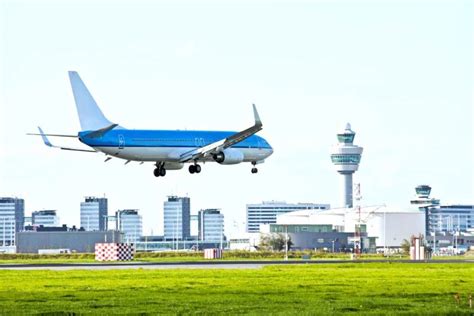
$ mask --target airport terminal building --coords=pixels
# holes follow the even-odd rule
[[[275,224],[266,225],[262,227],[262,231],[269,233],[288,233],[293,243],[292,249],[320,249],[340,251],[346,251],[354,248],[354,243],[356,239],[355,231],[360,225],[359,236],[362,244],[361,249],[368,251],[374,251],[378,248],[399,248],[405,239],[409,240],[412,235],[424,234],[425,228],[425,214],[417,209],[406,209],[382,206],[361,207],[359,212],[354,208],[344,208],[319,211],[313,210],[303,210],[279,215]]]

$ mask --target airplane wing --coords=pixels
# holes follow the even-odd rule
[[[261,121],[256,108],[253,103],[253,109],[255,121],[254,125],[242,131],[232,135],[226,138],[210,144],[193,150],[182,154],[179,161],[182,162],[187,162],[193,160],[199,160],[199,159],[221,151],[238,143],[253,135],[262,129],[263,125]]]
[[[30,134],[33,135],[41,135],[44,143],[45,143],[45,145],[49,147],[58,148],[62,150],[76,151],[87,152],[92,152],[96,153],[98,152],[94,150],[90,150],[84,149],[74,148],[66,147],[56,146],[51,143],[47,137],[47,134],[44,134],[44,133],[40,127],[38,127],[40,133],[38,134]],[[60,137],[73,137],[69,135],[69,136],[68,136],[65,135]],[[58,134],[51,134],[51,136],[58,136]]]

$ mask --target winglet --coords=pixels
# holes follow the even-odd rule
[[[260,126],[262,126],[262,123],[256,108],[255,104],[251,104],[253,105],[253,109],[255,121],[255,125]]]
[[[46,146],[50,147],[54,147],[51,143],[47,137],[44,133],[42,129],[38,126],[39,131]]]

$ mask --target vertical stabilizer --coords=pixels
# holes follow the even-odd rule
[[[76,71],[69,71],[69,76],[79,118],[82,131],[93,131],[101,129],[113,125],[104,115],[96,103],[92,96]]]

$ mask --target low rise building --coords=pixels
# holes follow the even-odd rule
[[[97,243],[112,242],[123,242],[123,234],[117,231],[92,231],[94,232],[86,231],[30,231],[26,232],[21,232],[17,233],[17,238],[16,243],[17,249],[17,253],[38,253],[39,250],[50,249],[68,249],[72,252],[85,253],[90,253],[94,252],[96,242]]]

